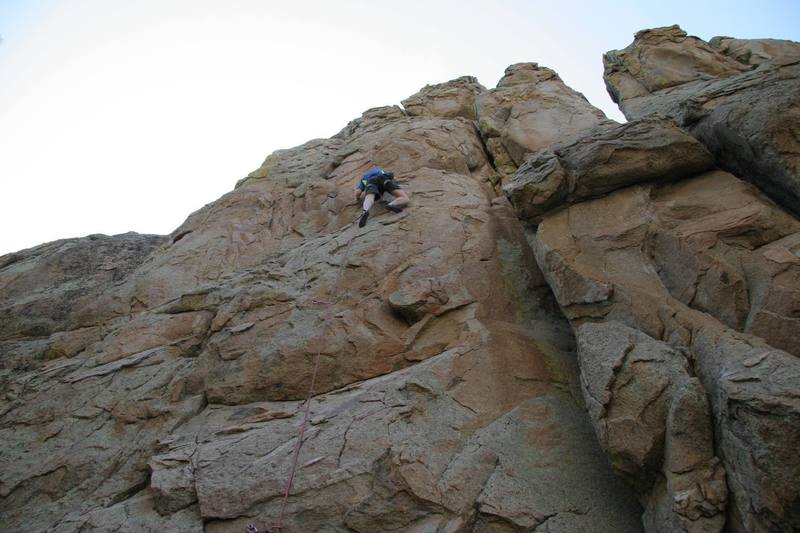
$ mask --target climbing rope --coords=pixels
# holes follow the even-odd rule
[[[321,342],[315,357],[309,389],[305,401],[304,413],[293,452],[292,464],[285,488],[277,523],[272,529],[272,533],[283,533],[283,523],[289,496],[298,465],[299,456],[310,414],[310,407],[315,388],[322,348]],[[331,303],[319,302],[328,304],[327,310],[323,315],[323,324],[327,324],[332,311],[342,298],[342,294],[337,291],[343,272],[348,260],[351,246],[358,232],[354,231],[351,235],[346,246],[342,261],[338,268],[336,277],[332,286],[328,291],[327,295],[334,294],[336,299]],[[253,524],[247,526],[247,533],[258,533],[257,529]],[[353,223],[354,229],[358,220],[358,216]]]

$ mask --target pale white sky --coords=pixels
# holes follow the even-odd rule
[[[0,255],[55,239],[98,233],[170,233],[192,211],[224,194],[275,149],[291,147],[316,137],[330,137],[367,108],[397,103],[423,86],[467,74],[475,75],[488,89],[494,86],[509,63],[534,60],[559,72],[564,80],[613,118],[622,119],[603,87],[601,56],[605,50],[627,46],[638,29],[678,23],[690,33],[706,39],[719,34],[800,39],[800,3],[790,0],[698,2],[673,1],[649,8],[644,2],[408,0],[402,2],[222,0],[0,0],[0,225]]]

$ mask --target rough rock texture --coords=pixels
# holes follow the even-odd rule
[[[799,525],[795,502],[800,490],[800,463],[789,451],[800,436],[800,401],[794,391],[800,377],[800,359],[775,347],[783,346],[797,354],[798,258],[796,244],[800,223],[765,199],[752,187],[725,172],[713,171],[674,183],[637,185],[545,215],[531,239],[540,265],[566,315],[577,330],[584,389],[592,414],[592,397],[604,407],[593,415],[598,433],[614,464],[643,496],[646,525],[650,518],[668,525],[671,519],[658,498],[671,498],[677,507],[684,496],[671,486],[669,472],[687,472],[672,467],[671,461],[687,462],[686,454],[671,455],[669,421],[663,414],[677,400],[674,391],[696,374],[708,394],[717,438],[716,452],[723,462],[731,495],[729,526],[735,530],[791,530]],[[690,496],[681,520],[693,516],[711,519],[721,508],[720,471],[714,459],[703,453],[703,478],[714,490],[698,485],[701,496]],[[614,417],[636,428],[621,430],[625,438],[614,442],[605,428]],[[774,322],[753,335],[754,316],[767,317]],[[593,376],[597,365],[611,366],[615,376]],[[613,332],[618,322],[635,331],[626,334],[632,342]],[[695,402],[692,416],[703,426],[702,405]],[[627,367],[643,357],[648,362],[632,373]],[[647,481],[659,466],[666,480]],[[640,345],[649,346],[646,356],[637,356]],[[705,530],[706,525],[693,524],[684,530]],[[628,382],[645,392],[631,394]],[[615,393],[614,384],[620,380],[626,387]],[[768,310],[760,307],[769,300],[777,306]],[[770,256],[777,260],[775,269],[767,266]],[[658,363],[663,370],[645,370]],[[781,272],[777,278],[768,279],[771,272]],[[783,296],[767,296],[774,290]]]
[[[476,78],[469,76],[464,76],[445,83],[426,86],[417,93],[402,101],[402,105],[407,113],[412,116],[431,116],[445,118],[452,118],[461,117],[473,120],[477,120],[476,103],[476,98],[487,89],[480,84]]]
[[[758,321],[754,316],[769,315],[776,321],[773,327],[760,330],[759,334],[773,345],[785,345],[799,355],[794,327],[781,328],[776,325],[792,318],[796,311],[797,271],[798,262],[796,242],[800,223],[767,201],[749,186],[723,171],[713,171],[689,180],[657,188],[648,186],[625,189],[609,197],[577,205],[545,218],[537,233],[540,243],[545,236],[560,248],[567,245],[570,252],[556,254],[549,261],[578,258],[583,241],[570,242],[570,236],[580,235],[596,256],[582,258],[580,275],[576,279],[562,274],[577,272],[568,265],[547,264],[546,274],[558,272],[564,281],[553,287],[558,300],[570,304],[589,304],[605,301],[615,292],[613,277],[618,270],[623,276],[635,276],[643,286],[657,280],[678,301],[714,316],[729,327],[746,332]],[[611,236],[632,248],[637,261],[643,256],[655,265],[636,271],[628,260],[612,266],[599,253],[605,249],[620,259],[631,259],[623,249],[608,242]],[[661,309],[649,309],[641,302],[641,310],[652,316],[647,332],[661,337],[665,327]],[[768,280],[769,262],[774,262],[779,279]],[[615,214],[612,218],[602,219],[604,215]]]
[[[729,77],[750,70],[749,67],[730,57],[696,37],[688,36],[680,27],[676,26],[644,30],[635,33],[633,43],[624,49],[607,52],[604,56],[605,73],[604,77],[610,93],[615,101],[641,97],[648,97],[660,91],[688,83]],[[627,106],[622,106],[627,115]]]
[[[712,46],[697,38],[688,36],[677,26],[641,31],[629,47],[604,54],[605,79],[609,92],[630,120],[657,111],[675,118],[679,125],[703,142],[715,156],[719,166],[756,184],[776,201],[789,208],[796,214],[800,213],[800,106],[800,44],[789,41],[715,39]]]
[[[790,63],[800,59],[800,44],[792,41],[773,39],[739,39],[728,37],[719,36],[711,39],[708,44],[725,55],[733,58],[743,64],[757,66],[763,63]]]
[[[672,180],[690,176],[713,167],[713,158],[703,145],[675,126],[672,121],[656,115],[617,126],[598,127],[590,134],[572,142],[556,144],[529,157],[503,189],[522,217],[528,220],[537,220],[540,215],[556,207],[599,196],[622,187],[654,179]]]
[[[479,95],[477,102],[478,125],[496,169],[503,176],[512,174],[530,153],[543,149],[555,142],[566,142],[596,125],[613,123],[601,111],[590,104],[583,95],[566,86],[555,71],[534,63],[520,63],[508,67],[496,88]]]
[[[652,490],[644,516],[647,531],[720,531],[724,523],[727,495],[724,469],[714,453],[708,406],[703,388],[697,378],[691,376],[688,361],[679,351],[619,322],[610,321],[606,323],[584,323],[576,328],[584,395],[600,441],[611,457],[613,468],[633,486],[642,491]]]
[[[334,136],[273,153],[229,193],[192,214],[170,236],[96,236],[53,243],[0,258],[0,527],[4,531],[116,531],[241,532],[249,522],[268,529],[278,518],[314,363],[319,357],[319,374],[283,531],[440,532],[794,531],[800,529],[800,343],[800,223],[747,180],[791,207],[797,85],[793,43],[718,39],[708,45],[675,27],[641,32],[632,47],[606,56],[608,83],[633,121],[617,126],[550,71],[533,63],[511,65],[496,89],[486,90],[471,76],[424,88],[398,106],[369,109]],[[375,165],[391,169],[413,199],[409,209],[395,214],[376,204],[365,228],[356,227],[352,190],[356,178]]]
[[[492,323],[493,334],[476,320],[471,343],[449,350],[413,367],[318,397],[312,409],[312,427],[304,452],[295,492],[289,503],[291,531],[333,530],[378,531],[479,530],[495,523],[498,530],[527,530],[547,523],[553,529],[565,531],[594,527],[604,531],[638,529],[634,503],[622,497],[600,454],[585,452],[585,441],[591,434],[567,391],[553,391],[544,353],[545,366],[530,365],[531,347],[525,331]],[[285,418],[286,404],[258,403],[243,409],[219,408],[206,413],[219,421],[197,420],[199,426],[225,427],[222,434],[202,439],[193,457],[197,495],[209,531],[242,530],[247,522],[273,523],[277,514],[299,416]],[[575,462],[564,466],[563,457],[573,457]],[[187,427],[190,442],[196,429]],[[569,486],[581,486],[578,490],[564,490]]]
[[[85,278],[51,276],[61,249],[55,245],[1,259],[2,300],[15,320],[3,323],[0,414],[0,529],[70,531],[239,531],[253,521],[263,529],[275,521],[294,446],[315,355],[321,358],[311,423],[288,508],[287,531],[581,531],[638,531],[642,508],[608,465],[583,410],[574,360],[574,339],[547,288],[517,217],[490,185],[496,175],[475,122],[461,115],[460,92],[451,106],[442,90],[427,88],[407,112],[396,106],[370,109],[335,136],[274,153],[231,192],[196,212],[168,237],[116,236],[100,264],[119,265],[116,276],[95,273]],[[411,195],[414,206],[398,215],[376,206],[367,227],[355,228],[352,189],[355,179],[373,165],[391,169]],[[19,311],[32,287],[41,292],[41,301],[67,301],[64,317],[33,308],[28,314]],[[86,298],[63,297],[74,283]]]
[[[47,336],[56,331],[76,328],[75,314],[77,309],[100,294],[108,286],[120,283],[147,258],[149,254],[165,241],[164,237],[130,233],[113,237],[95,235],[84,238],[57,241],[0,257],[0,340],[22,336],[30,337]],[[76,349],[64,348],[68,351]]]
[[[672,118],[707,147],[722,167],[731,169],[791,209],[795,209],[798,173],[796,118],[800,93],[796,43],[718,39],[711,46],[673,27],[639,32],[631,47],[605,55],[606,84],[632,122],[618,127],[600,127],[569,143],[559,143],[530,156],[503,188],[521,218],[529,221],[528,236],[541,270],[576,333],[583,391],[596,433],[616,472],[636,491],[644,507],[643,524],[650,531],[794,531],[800,528],[800,463],[791,451],[800,437],[800,341],[800,222],[732,174],[712,169],[709,154],[656,111]],[[758,65],[747,62],[743,50],[758,51]]]
[[[614,124],[601,111],[590,104],[583,95],[566,86],[555,71],[534,63],[519,63],[508,67],[496,88],[487,91],[474,77],[466,76],[440,84],[428,86],[402,102],[407,115],[446,118],[461,117],[475,121],[497,174],[491,177],[494,183],[513,173],[528,155],[558,141],[565,142],[598,125]]]

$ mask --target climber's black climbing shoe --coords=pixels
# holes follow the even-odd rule
[[[364,211],[360,217],[358,223],[358,225],[360,228],[365,226],[366,223],[369,215],[369,211]]]

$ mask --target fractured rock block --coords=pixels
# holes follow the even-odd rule
[[[680,129],[670,119],[654,115],[621,125],[600,127],[572,142],[556,144],[529,157],[503,188],[522,218],[535,222],[549,210],[601,195],[629,185],[656,180],[660,182],[682,179],[710,169],[714,164],[712,156],[702,144]]]
[[[477,120],[475,103],[477,96],[487,90],[473,76],[463,76],[444,83],[426,86],[417,93],[402,101],[403,106],[408,114],[412,116],[432,116],[444,118],[462,117],[472,120]]]
[[[689,36],[677,24],[669,27],[641,30],[635,34],[634,42],[625,49],[607,52],[603,57],[605,70],[604,77],[608,90],[615,102],[625,98],[644,95],[693,81],[715,78],[726,78],[743,72],[749,69],[737,61],[726,56],[697,37]]]
[[[154,495],[154,506],[161,515],[168,515],[185,508],[197,502],[194,474],[195,467],[193,457],[196,451],[196,444],[192,442],[174,442],[167,444],[167,450],[160,454],[152,457],[148,462],[148,466],[151,471],[150,486]]]
[[[668,345],[620,323],[611,321],[603,323],[584,323],[576,328],[581,376],[585,400],[600,441],[610,458],[612,467],[638,491],[646,510],[643,520],[649,531],[721,531],[725,518],[727,491],[723,466],[714,454],[710,415],[703,388],[698,380],[690,376],[685,356]]]
[[[496,88],[480,94],[477,99],[477,110],[478,126],[497,170],[503,175],[510,175],[521,165],[528,154],[542,149],[555,142],[566,141],[599,124],[613,124],[599,109],[593,106],[579,93],[568,87],[553,70],[534,63],[519,63],[508,67]]]
[[[774,39],[740,39],[722,36],[718,36],[711,39],[708,44],[725,55],[731,57],[740,63],[747,65],[757,66],[763,63],[784,64],[800,60],[800,43],[786,40]]]
[[[669,408],[663,427],[665,448],[685,451],[665,454],[665,464],[680,464],[656,472],[648,458],[660,436],[647,423],[648,417],[619,420],[634,425],[636,431],[619,432],[634,439],[620,439],[625,476],[644,469],[653,481],[645,518],[654,530],[684,527],[705,521],[715,525],[723,499],[723,476],[715,458],[687,453],[687,449],[709,439],[707,431],[692,429],[702,410],[695,399],[687,411],[682,402],[707,395],[717,436],[715,454],[726,471],[730,527],[746,530],[792,530],[800,521],[793,503],[799,494],[800,462],[787,450],[797,447],[800,407],[795,393],[800,373],[800,359],[769,345],[785,345],[798,354],[797,335],[780,333],[795,320],[794,296],[797,290],[795,242],[800,222],[772,204],[749,185],[718,170],[666,185],[634,186],[545,215],[531,240],[543,273],[578,334],[588,320],[599,330],[620,322],[663,348],[687,354],[706,394],[701,394],[684,376],[685,393],[672,386],[672,398],[687,397]],[[594,282],[597,272],[614,288],[607,299],[597,302],[578,302],[563,293],[562,287]],[[651,360],[631,375],[630,386],[642,391],[631,403],[634,409],[665,385],[654,378],[649,388],[635,381],[648,379]],[[581,355],[581,371],[594,380],[602,369],[586,362]],[[772,327],[759,330],[765,340],[750,334],[758,320],[771,321]],[[584,354],[604,348],[602,342],[583,342]],[[593,394],[604,405],[603,388]],[[624,346],[617,346],[611,353],[624,353]],[[653,399],[651,410],[664,400]]]
[[[629,119],[638,118],[657,111],[676,119],[679,125],[703,143],[715,157],[720,167],[754,183],[776,201],[796,213],[800,213],[800,94],[800,44],[789,41],[754,40],[737,42],[721,37],[712,46],[695,37],[690,37],[677,26],[647,30],[637,33],[633,43],[624,50],[611,51],[604,55],[604,77],[609,92]],[[749,61],[755,54],[759,56],[757,69]]]

